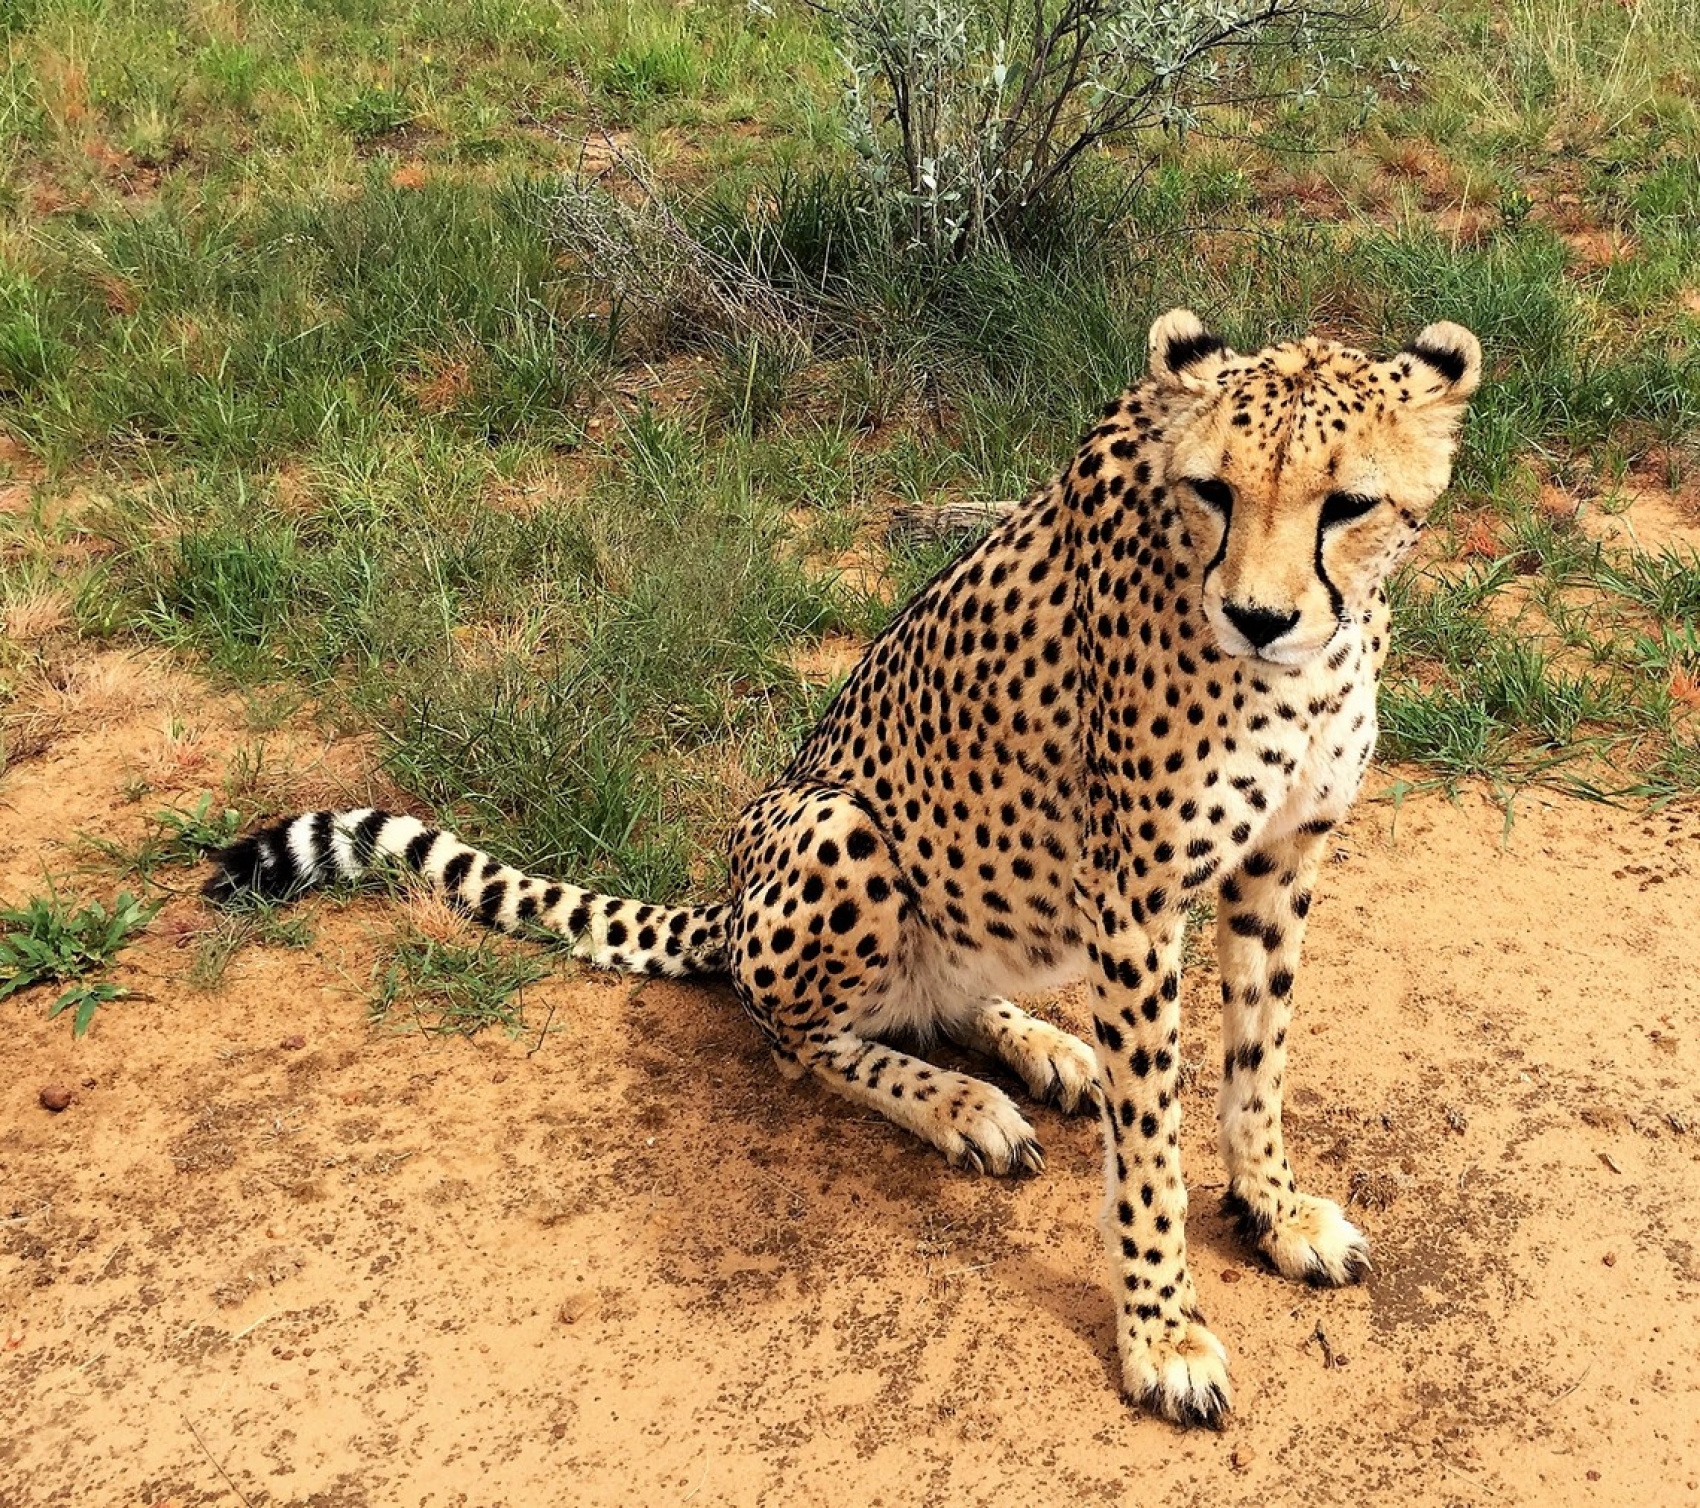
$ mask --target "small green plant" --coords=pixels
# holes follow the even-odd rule
[[[73,911],[51,890],[47,897],[34,897],[25,908],[0,910],[0,925],[10,929],[0,939],[0,1000],[38,984],[68,984],[47,1012],[50,1020],[72,1009],[74,1036],[85,1035],[99,1006],[127,992],[113,982],[89,978],[105,969],[151,920],[164,902],[144,903],[127,891],[120,892],[110,910],[97,901]]]
[[[383,964],[369,1015],[374,1023],[385,1023],[399,1006],[410,1012],[412,1026],[429,1035],[473,1035],[489,1026],[499,1026],[512,1038],[524,1029],[522,990],[548,974],[542,961],[483,938],[475,945],[436,939],[411,930],[396,944]]]
[[[392,133],[411,123],[415,114],[401,92],[379,86],[364,88],[351,99],[335,109],[334,118],[339,126],[348,131],[357,142],[366,142]]]
[[[214,809],[212,793],[204,793],[192,809],[165,808],[152,814],[152,831],[133,846],[90,836],[84,840],[93,851],[119,868],[121,872],[148,882],[159,868],[183,867],[198,863],[205,856],[234,842],[247,823],[242,813],[233,807]]]
[[[709,417],[747,433],[755,434],[771,426],[782,414],[793,378],[803,362],[803,352],[799,346],[756,334],[746,340],[725,342],[719,354],[720,359],[705,389],[705,403]]]
[[[700,86],[700,67],[696,50],[685,38],[660,38],[644,43],[629,43],[607,60],[598,73],[598,81],[609,94],[636,104],[644,104],[654,99],[685,95]]]

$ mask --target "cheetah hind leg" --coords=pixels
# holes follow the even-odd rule
[[[1007,1094],[963,1074],[943,1071],[876,1039],[886,1031],[931,1026],[937,1012],[893,1010],[905,987],[900,964],[907,902],[898,863],[867,812],[851,794],[825,786],[794,791],[776,786],[753,804],[733,842],[733,872],[739,891],[729,960],[735,988],[787,1078],[809,1073],[837,1094],[879,1113],[942,1151],[953,1164],[998,1174],[1038,1173],[1045,1163],[1032,1129]],[[789,863],[776,863],[771,836],[785,832]]]
[[[1001,1061],[1019,1075],[1037,1100],[1054,1103],[1068,1114],[1096,1109],[1100,1100],[1094,1051],[1078,1038],[1021,1010],[1008,999],[993,998],[973,1002],[963,1011],[940,1021],[945,1033],[959,1045]]]
[[[938,1148],[952,1164],[982,1173],[1019,1175],[1044,1171],[1043,1147],[1014,1103],[1000,1090],[964,1074],[940,1069],[883,1043],[844,1032],[815,1047],[804,1059],[809,1070],[837,1093],[873,1109]]]

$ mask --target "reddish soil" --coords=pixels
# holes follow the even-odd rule
[[[1700,914],[1700,811],[1632,812],[1523,794],[1512,815],[1475,795],[1365,804],[1344,832],[1314,913],[1291,1082],[1290,1147],[1309,1186],[1345,1201],[1371,1238],[1377,1269],[1362,1288],[1323,1294],[1285,1283],[1247,1260],[1221,1215],[1209,1076],[1217,1027],[1208,965],[1192,970],[1185,1049],[1202,1070],[1188,1094],[1193,1258],[1206,1311],[1232,1352],[1237,1411],[1224,1434],[1183,1434],[1118,1399],[1098,1238],[1097,1127],[1036,1109],[1050,1170],[1021,1184],[976,1178],[816,1088],[782,1084],[724,986],[641,984],[560,968],[529,994],[529,1036],[439,1040],[367,1025],[368,970],[395,913],[383,898],[308,903],[313,949],[249,948],[214,994],[185,984],[201,903],[177,898],[117,972],[135,994],[104,1007],[82,1042],[36,990],[0,1004],[0,1504],[37,1505],[744,1504],[1675,1504],[1700,1500],[1700,1236],[1700,986],[1692,931]],[[0,776],[0,896],[20,902],[53,870],[75,891],[111,895],[111,876],[74,876],[76,830],[135,837],[148,810],[212,784],[242,739],[233,708],[177,684],[106,708],[99,728],[58,721],[44,750]],[[139,770],[161,798],[125,804]],[[73,1091],[63,1112],[42,1107],[48,1085]]]

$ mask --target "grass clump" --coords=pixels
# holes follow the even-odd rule
[[[67,1011],[73,1012],[73,1035],[85,1036],[99,1007],[127,993],[119,984],[94,977],[105,971],[152,919],[163,902],[146,903],[124,890],[109,908],[96,900],[73,910],[56,893],[32,898],[25,907],[0,910],[0,948],[0,999],[37,985],[67,985],[47,1010],[50,1020]]]
[[[235,841],[252,820],[234,807],[214,808],[212,794],[206,791],[192,808],[166,808],[155,812],[150,821],[151,830],[139,842],[127,845],[104,839],[84,839],[90,848],[122,873],[129,874],[146,883],[152,883],[158,870],[192,866]]]
[[[549,973],[540,960],[486,938],[474,945],[409,932],[391,947],[380,964],[369,1014],[374,1024],[399,1024],[434,1036],[470,1036],[494,1026],[512,1038],[525,1031],[523,991]]]
[[[196,989],[215,990],[223,984],[231,960],[247,946],[274,946],[300,950],[311,946],[315,934],[306,916],[290,912],[287,906],[246,898],[233,905],[227,902],[219,911],[215,926],[199,939],[185,978]]]

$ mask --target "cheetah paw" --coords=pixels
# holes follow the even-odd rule
[[[987,1089],[986,1098],[955,1113],[937,1142],[953,1166],[967,1167],[980,1174],[1016,1175],[1041,1173],[1045,1166],[1043,1150],[1032,1129],[1010,1100],[995,1090]]]
[[[1101,1103],[1096,1056],[1086,1044],[1071,1035],[1062,1034],[1062,1040],[1050,1062],[1051,1083],[1044,1097],[1055,1103],[1066,1113],[1083,1113],[1096,1110]]]
[[[1224,1198],[1224,1210],[1235,1219],[1241,1235],[1284,1276],[1321,1288],[1356,1284],[1371,1270],[1367,1239],[1344,1215],[1338,1203],[1311,1195],[1286,1196],[1275,1211],[1254,1205],[1232,1188]]]
[[[1068,1115],[1095,1110],[1100,1102],[1095,1053],[1084,1042],[1070,1034],[1052,1028],[1028,1060],[1017,1066],[1035,1099],[1055,1104]]]
[[[1125,1346],[1123,1361],[1123,1387],[1129,1399],[1181,1425],[1221,1428],[1232,1403],[1226,1349],[1201,1322],[1186,1320],[1182,1329],[1149,1344],[1133,1340]]]

